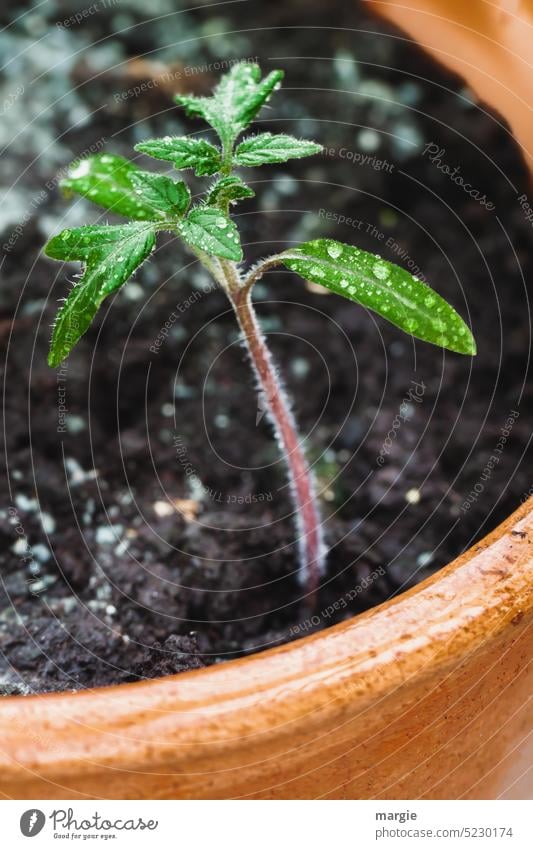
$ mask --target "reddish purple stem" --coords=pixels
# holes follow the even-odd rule
[[[280,383],[252,305],[249,287],[233,289],[230,296],[259,385],[262,400],[272,423],[286,462],[295,510],[300,558],[300,574],[302,582],[307,588],[312,600],[316,594],[325,559],[325,548],[312,475],[299,439],[295,421]]]

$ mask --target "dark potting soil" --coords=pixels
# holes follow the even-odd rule
[[[286,3],[296,17],[269,20],[265,9],[262,33],[243,35],[234,55],[258,55],[265,68],[285,64],[288,82],[259,126],[319,139],[327,149],[322,157],[251,174],[258,199],[237,209],[249,260],[298,241],[328,235],[398,261],[426,280],[471,320],[479,351],[473,361],[412,340],[363,309],[312,287],[286,272],[271,272],[257,285],[256,307],[289,393],[316,475],[329,549],[327,569],[312,619],[296,571],[295,535],[283,466],[266,420],[258,418],[253,382],[229,307],[175,240],[163,238],[155,256],[101,313],[66,365],[54,372],[45,365],[50,322],[75,268],[62,269],[38,256],[46,235],[68,224],[96,221],[98,213],[82,200],[66,207],[52,184],[18,232],[13,223],[4,231],[0,334],[4,360],[6,482],[1,513],[0,689],[7,694],[84,688],[168,674],[256,652],[328,626],[386,600],[434,572],[486,534],[526,497],[532,485],[527,463],[532,407],[531,387],[526,383],[530,343],[529,284],[532,231],[518,198],[528,190],[526,170],[508,130],[453,79],[387,27],[338,2],[338,29],[312,29],[332,21],[331,9],[312,12],[309,29],[284,29],[281,50],[275,25],[295,26],[302,5]],[[127,155],[140,137],[199,129],[174,112],[158,91],[148,87],[146,96],[112,100],[79,129],[50,111],[54,132],[69,144],[64,163],[103,137],[109,150]],[[91,80],[90,54],[70,72],[85,103],[96,103],[105,83]],[[18,173],[26,168],[30,197],[38,196],[45,180],[23,152],[12,154]],[[126,56],[158,47],[150,29],[142,45],[123,34]],[[255,25],[249,4],[239,4],[239,27]],[[209,15],[199,10],[188,25],[203,32]],[[471,194],[449,177],[457,165]],[[204,89],[212,75],[198,70],[194,84]],[[270,63],[266,56],[310,57]]]

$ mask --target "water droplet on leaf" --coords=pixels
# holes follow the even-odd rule
[[[332,259],[336,259],[340,257],[342,253],[342,247],[335,243],[333,243],[327,246],[327,253]]]
[[[384,263],[380,262],[376,262],[373,266],[372,270],[374,275],[380,280],[384,280],[388,278],[390,274],[390,270]]]

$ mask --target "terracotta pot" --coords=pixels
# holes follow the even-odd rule
[[[467,0],[365,0],[372,10],[388,19],[410,35],[439,62],[447,66],[464,78],[480,98],[488,103],[506,118],[522,150],[528,166],[533,170],[533,125],[530,114],[531,93],[533,82],[533,67],[530,60],[531,48],[531,30],[533,23],[533,0],[520,0],[519,4],[511,0]]]
[[[526,703],[532,689],[531,651],[533,640],[533,503],[531,499],[485,540],[430,579],[400,597],[336,627],[281,648],[222,665],[163,679],[73,694],[5,698],[0,704],[0,789],[5,796],[19,798],[311,798],[465,798],[526,797],[533,789],[523,776],[532,754],[525,751],[525,740],[533,722]]]

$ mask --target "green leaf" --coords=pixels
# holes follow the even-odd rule
[[[234,160],[235,164],[243,166],[259,166],[264,164],[279,163],[294,158],[301,158],[318,153],[322,150],[322,146],[314,142],[306,140],[301,140],[285,134],[274,134],[266,132],[244,140],[236,148]]]
[[[59,182],[62,189],[68,193],[74,192],[113,212],[135,220],[156,220],[164,216],[180,214],[179,210],[190,195],[186,186],[182,181],[174,183],[170,178],[141,171],[135,164],[120,156],[105,153],[87,157],[73,164],[65,177]],[[161,192],[154,192],[154,180],[158,181]],[[165,184],[167,189],[162,191]]]
[[[71,165],[67,174],[60,182],[61,188],[68,193],[76,193],[113,212],[134,219],[149,219],[154,217],[154,210],[135,196],[131,176],[140,169],[123,157],[105,153],[87,157]]]
[[[178,228],[181,235],[188,244],[208,254],[239,262],[242,258],[242,250],[240,244],[238,231],[234,223],[218,209],[209,207],[197,207],[192,209],[187,218],[179,223]]]
[[[132,173],[131,178],[136,194],[145,204],[149,204],[154,210],[158,210],[165,215],[178,216],[184,215],[190,205],[191,194],[187,185],[181,180],[175,181],[167,176],[143,171]]]
[[[155,244],[154,225],[135,223],[117,226],[86,226],[63,231],[48,242],[44,251],[50,258],[66,261],[81,261],[85,263],[84,273],[73,289],[58,313],[54,328],[48,362],[53,368],[63,361],[88,328],[103,299],[124,284],[136,269],[149,255]]]
[[[202,117],[216,130],[222,141],[225,148],[251,123],[261,108],[266,102],[283,77],[283,71],[279,70],[272,71],[261,81],[261,71],[258,65],[249,63],[238,63],[222,78],[214,90],[213,97],[198,97],[178,94],[175,99],[178,104],[184,107],[188,115]]]
[[[207,196],[207,205],[234,203],[240,199],[255,197],[255,192],[248,186],[237,176],[229,176],[219,179],[212,187]]]
[[[340,295],[371,309],[408,333],[423,340],[459,353],[472,355],[476,353],[476,346],[471,331],[454,309],[433,290],[403,269],[375,255],[330,239],[319,239],[300,245],[297,249],[286,252],[286,257],[282,254],[284,266],[310,281],[323,286]]]
[[[204,139],[200,139],[185,137],[173,137],[167,136],[160,139],[152,139],[135,145],[135,150],[142,152],[156,158],[172,162],[177,169],[192,168],[197,176],[212,175],[221,169],[221,154],[219,149]]]

